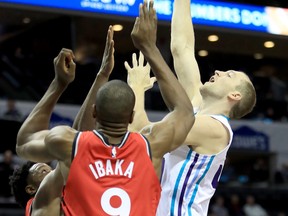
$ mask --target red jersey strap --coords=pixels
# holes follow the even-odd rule
[[[29,199],[26,204],[25,212],[25,216],[31,216],[32,210],[32,206],[34,198],[35,197],[33,197]]]

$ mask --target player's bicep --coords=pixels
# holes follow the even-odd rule
[[[162,156],[166,153],[172,151],[177,148],[183,144],[186,138],[188,132],[190,131],[191,127],[191,122],[189,121],[185,121],[185,117],[183,116],[175,115],[175,113],[170,113],[161,121],[153,124],[150,129],[150,133],[146,135],[151,145],[152,153],[159,155],[157,156]]]
[[[66,126],[57,126],[50,130],[50,131],[45,138],[45,145],[48,151],[54,158],[55,159],[64,162],[70,162],[72,150],[73,143],[75,136],[77,132],[76,130],[70,127]]]
[[[34,133],[29,136],[25,137],[25,139],[17,139],[16,151],[19,156],[27,160],[35,161],[40,162],[46,162],[51,160],[52,158],[50,154],[48,152],[44,143],[44,139],[47,134],[48,134],[48,130],[44,130],[44,131]]]

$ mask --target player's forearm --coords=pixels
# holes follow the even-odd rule
[[[26,143],[21,141],[22,139],[27,137],[31,134],[42,130],[47,130],[49,126],[51,115],[56,104],[62,94],[67,87],[69,85],[62,85],[60,84],[54,79],[51,83],[46,92],[41,99],[36,105],[28,116],[25,120],[20,129],[17,136],[17,146],[24,145],[22,144]]]
[[[133,90],[136,97],[135,105],[134,110],[134,120],[129,126],[129,130],[132,131],[138,132],[150,123],[149,119],[145,110],[145,93],[144,86],[136,85],[130,85],[130,86]]]
[[[196,95],[198,95],[199,89],[202,84],[198,66],[195,56],[195,37],[194,32],[191,15],[191,5],[190,0],[174,0],[174,7],[172,16],[171,39],[171,51],[173,58],[175,71],[177,75],[179,81],[185,90],[188,95],[190,100],[195,102],[194,100]]]
[[[171,25],[171,51],[173,56],[176,55],[181,55],[183,50],[183,49],[188,47],[193,50],[195,45],[194,46],[195,41],[191,15],[191,11],[190,6],[191,8],[190,0],[175,0],[173,9]]]
[[[106,83],[110,77],[105,75],[99,71],[84,101],[75,119],[72,127],[80,131],[89,130],[91,130],[95,128],[95,119],[92,118],[92,115],[93,109],[92,105],[95,104],[96,96],[97,93],[100,87]]]

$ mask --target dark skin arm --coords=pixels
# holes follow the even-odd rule
[[[75,64],[73,61],[74,55],[72,51],[68,49],[63,48],[59,54],[54,60],[55,77],[48,88],[45,94],[37,104],[23,123],[17,135],[16,151],[19,156],[27,160],[35,161],[40,162],[48,162],[54,159],[48,152],[44,144],[43,140],[47,133],[51,115],[56,103],[69,84],[74,80],[75,76]]]
[[[18,155],[30,160],[38,161],[49,161],[53,158],[49,153],[45,145],[43,140],[47,134],[51,115],[56,104],[61,95],[67,87],[75,78],[75,65],[73,61],[74,55],[71,49],[63,48],[54,60],[55,77],[48,88],[46,92],[41,99],[36,105],[24,122],[18,133],[17,140],[17,145],[16,147]],[[33,207],[32,215],[59,215],[60,211],[60,205],[62,188],[64,183],[64,179],[61,172],[61,167],[64,164],[59,161],[55,169],[45,176],[36,192],[34,201],[33,202]]]
[[[166,63],[156,45],[157,23],[156,11],[153,7],[153,1],[150,1],[149,8],[146,0],[140,6],[139,11],[139,17],[137,17],[131,34],[132,39],[135,47],[141,51],[148,62],[156,78],[164,101],[170,112],[162,121],[153,124],[143,129],[143,132],[150,142],[151,146],[154,166],[158,174],[160,174],[160,168],[163,155],[168,152],[178,147],[183,143],[195,120],[191,103],[186,93],[169,67]]]
[[[73,126],[75,129],[83,131],[84,130],[91,130],[95,128],[95,119],[91,118],[91,116],[93,112],[93,104],[95,103],[96,95],[97,92],[100,87],[108,81],[111,73],[114,67],[114,42],[113,37],[114,33],[112,27],[113,26],[109,26],[107,33],[106,39],[106,43],[102,60],[102,63],[99,71],[81,107],[74,122]]]

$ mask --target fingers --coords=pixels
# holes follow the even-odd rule
[[[142,6],[143,14],[143,18],[146,19],[147,17],[148,15],[149,17],[148,10],[148,4],[147,0],[144,0],[143,7]]]
[[[149,16],[150,20],[153,20],[155,24],[155,21],[157,21],[156,9],[154,7],[154,0],[151,0],[149,3]]]
[[[107,42],[106,40],[107,44],[114,42],[113,39],[114,35],[114,31],[111,25],[110,25],[108,29],[107,36]],[[114,44],[109,44],[112,45]]]
[[[75,71],[76,67],[76,65],[74,61],[72,59],[69,63],[69,67],[68,67],[70,71]]]
[[[107,32],[106,41],[104,53],[108,52],[106,51],[111,51],[112,48],[114,48],[114,40],[113,42],[114,32],[112,26],[110,25]]]
[[[151,69],[151,67],[149,63],[147,62],[145,67],[146,67],[149,72]]]
[[[149,11],[153,11],[152,10],[154,6],[154,0],[150,0],[149,3]]]
[[[142,52],[140,50],[139,55],[139,65],[143,66],[144,64],[144,56]]]
[[[114,45],[114,41],[112,39],[110,49],[110,54],[113,55],[115,51]]]
[[[132,65],[133,67],[137,67],[138,65],[136,53],[133,53],[132,56]]]
[[[152,77],[151,76],[150,81],[151,86],[153,86],[153,84],[157,81],[156,77]]]
[[[74,58],[75,58],[74,54],[72,50],[66,48],[62,48],[62,49],[58,55],[54,60],[54,64],[56,64],[60,63],[63,67],[65,66],[69,68],[70,66],[71,60],[74,64],[73,59]]]
[[[145,2],[144,0],[144,4],[140,3],[139,8],[139,17],[140,21],[144,22],[143,21],[144,17],[144,6]]]
[[[128,72],[131,70],[132,70],[130,66],[126,60],[124,63],[124,65],[125,67]]]
[[[114,31],[112,26],[110,24],[108,31],[109,35],[108,33],[109,36],[109,40],[113,40],[114,35]]]

